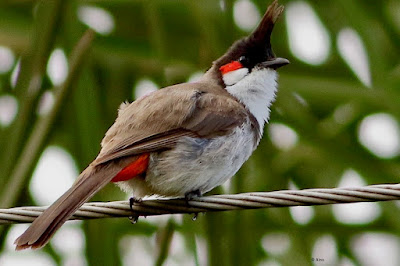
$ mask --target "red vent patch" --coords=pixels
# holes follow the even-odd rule
[[[145,153],[138,157],[138,158],[123,169],[111,180],[111,182],[115,182],[126,181],[135,177],[143,173],[145,173],[148,167],[150,153]]]

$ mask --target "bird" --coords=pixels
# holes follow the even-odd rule
[[[264,125],[269,119],[271,105],[275,99],[277,91],[277,69],[290,63],[287,59],[276,57],[272,50],[270,38],[275,23],[285,8],[275,0],[268,8],[255,30],[247,36],[233,43],[226,53],[212,63],[212,65],[197,82],[183,83],[166,87],[139,98],[131,103],[121,103],[116,120],[106,133],[101,143],[101,149],[98,155],[78,177],[72,187],[68,190],[36,219],[24,233],[15,240],[16,250],[40,248],[47,244],[56,231],[86,202],[97,192],[110,182],[114,183],[137,199],[152,195],[163,197],[184,197],[189,200],[200,196],[226,181],[236,173],[257,147],[263,134]]]

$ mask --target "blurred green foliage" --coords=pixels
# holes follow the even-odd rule
[[[0,95],[10,94],[18,98],[19,110],[16,119],[10,126],[0,128],[0,196],[2,207],[36,205],[27,190],[30,177],[41,153],[47,145],[58,145],[70,152],[81,171],[96,157],[104,132],[114,122],[120,102],[132,99],[134,85],[142,78],[149,78],[161,87],[186,81],[193,72],[203,71],[230,46],[233,41],[247,34],[236,27],[233,18],[233,0],[224,0],[225,12],[220,9],[220,1],[103,0],[37,1],[29,0],[7,1],[0,2],[0,45],[10,47],[20,59],[21,70],[15,90],[9,83],[11,73],[0,74]],[[368,184],[396,183],[400,175],[399,158],[381,159],[360,145],[357,133],[358,124],[367,114],[384,111],[400,120],[400,40],[399,29],[391,10],[397,1],[360,0],[356,1],[334,0],[319,1],[310,0],[311,5],[329,32],[332,49],[326,62],[319,66],[309,65],[297,60],[290,52],[284,18],[277,24],[272,37],[272,44],[277,55],[290,59],[292,64],[280,70],[280,88],[277,100],[272,109],[271,122],[283,123],[297,132],[299,142],[290,150],[282,150],[274,146],[267,134],[254,154],[233,180],[229,193],[286,189],[290,179],[301,188],[336,187],[344,171],[350,168],[361,174]],[[330,206],[314,207],[315,217],[305,225],[295,223],[288,208],[201,214],[195,222],[187,215],[180,224],[171,219],[166,225],[155,226],[143,220],[134,226],[124,219],[107,219],[85,222],[83,227],[86,237],[86,254],[89,265],[117,265],[122,263],[119,241],[125,235],[157,235],[154,263],[160,265],[167,259],[170,242],[177,231],[183,235],[187,251],[197,265],[203,260],[197,256],[196,238],[205,239],[209,265],[254,265],[271,258],[283,265],[311,265],[313,244],[322,235],[333,235],[337,243],[339,256],[345,256],[358,263],[350,245],[352,237],[363,232],[378,231],[400,236],[400,213],[394,202],[378,204],[383,210],[379,218],[368,224],[356,225],[344,225],[334,219]],[[109,35],[97,35],[89,51],[80,56],[77,65],[70,64],[69,86],[54,87],[45,72],[50,52],[57,47],[62,48],[68,56],[74,56],[73,48],[88,28],[77,19],[77,9],[82,5],[94,5],[108,10],[115,19],[115,30]],[[335,41],[339,31],[345,27],[351,27],[359,34],[367,50],[373,86],[365,88],[339,56]],[[269,254],[262,248],[261,239],[270,232],[284,232],[290,237],[291,245],[284,255]],[[47,90],[53,90],[61,102],[51,111],[52,119],[36,115],[36,111],[40,96]],[[111,185],[95,196],[94,200],[118,200],[126,197]],[[338,123],[334,118],[335,109],[348,105],[352,111],[345,123]],[[262,14],[270,1],[254,1]],[[44,250],[60,262],[59,255],[49,247]],[[0,239],[3,244],[8,228],[3,226]],[[68,90],[59,98],[57,92],[62,89]],[[296,95],[300,95],[308,104],[303,104]],[[218,187],[213,193],[222,192]],[[291,1],[279,1],[284,5]]]

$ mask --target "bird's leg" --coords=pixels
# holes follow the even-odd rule
[[[141,203],[143,199],[139,198],[132,197],[129,199],[130,209],[132,212],[132,216],[129,217],[129,219],[133,224],[137,223],[138,219],[139,219],[139,215],[133,210],[133,205],[136,203]]]
[[[191,200],[202,196],[202,194],[199,189],[186,193],[185,194],[185,198],[187,206],[190,206],[189,201]],[[197,218],[198,213],[194,213],[194,215],[192,219],[192,220],[196,220]]]
[[[199,189],[186,193],[185,194],[185,198],[186,202],[189,202],[191,200],[202,196],[202,194]]]

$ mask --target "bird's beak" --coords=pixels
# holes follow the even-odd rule
[[[272,58],[272,59],[259,63],[260,67],[265,68],[271,68],[276,70],[277,69],[290,63],[289,60],[288,60],[284,58],[279,58],[280,57],[276,58]]]

